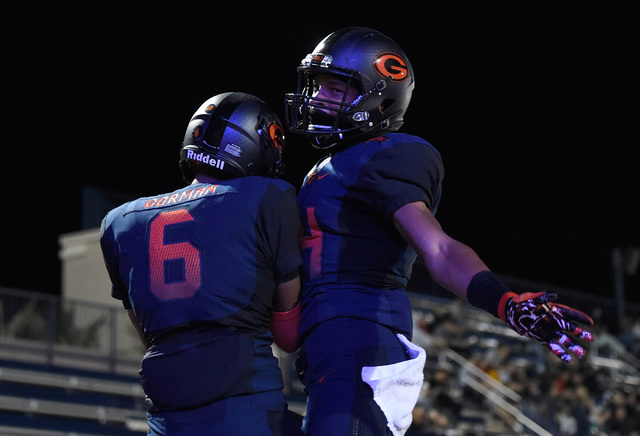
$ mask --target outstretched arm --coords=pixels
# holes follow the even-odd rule
[[[490,270],[471,248],[446,234],[432,213],[423,202],[414,202],[406,205],[397,210],[393,216],[393,222],[400,233],[416,251],[423,260],[432,278],[441,286],[467,302],[467,289],[474,275],[481,271]]]
[[[556,296],[545,292],[516,294],[497,278],[470,247],[453,239],[444,232],[434,216],[422,202],[413,202],[402,207],[393,214],[393,222],[400,233],[414,248],[422,258],[432,278],[444,288],[475,306],[483,309],[504,321],[506,325],[521,335],[528,337],[539,342],[564,361],[572,361],[571,352],[581,358],[584,354],[584,349],[574,342],[575,337],[591,343],[594,338],[592,334],[578,326],[576,322],[592,326],[593,321],[588,315],[567,306],[552,303]]]

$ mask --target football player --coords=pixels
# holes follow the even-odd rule
[[[288,129],[306,136],[312,146],[332,152],[307,174],[297,198],[303,226],[303,259],[302,312],[300,322],[301,347],[297,361],[308,397],[303,429],[307,435],[403,435],[411,422],[411,414],[422,384],[424,351],[410,342],[412,335],[411,306],[405,290],[414,261],[420,256],[434,280],[456,296],[501,318],[514,330],[538,341],[562,359],[568,362],[573,354],[580,356],[585,352],[575,339],[593,340],[592,335],[575,323],[592,324],[592,320],[582,312],[551,302],[554,296],[545,293],[516,295],[495,276],[471,248],[446,234],[434,216],[441,198],[444,169],[439,151],[422,138],[399,131],[416,82],[411,63],[402,48],[390,38],[372,28],[345,28],[329,34],[298,65],[298,91],[285,96]]]
[[[297,347],[297,327],[299,312],[300,225],[293,186],[276,178],[281,171],[284,142],[283,126],[273,110],[257,97],[239,92],[228,92],[210,98],[195,112],[186,130],[179,161],[187,186],[176,191],[143,198],[121,205],[108,213],[102,223],[100,240],[105,261],[112,283],[112,296],[122,302],[147,349],[141,363],[140,376],[146,397],[150,435],[294,435],[300,432],[299,425],[288,412],[283,391],[282,375],[272,351],[273,339],[284,351],[293,352]]]

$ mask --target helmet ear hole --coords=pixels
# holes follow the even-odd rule
[[[395,100],[396,99],[386,99],[381,103],[380,107],[380,111],[383,112],[385,112],[388,108],[394,104]]]

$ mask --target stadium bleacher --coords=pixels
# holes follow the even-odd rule
[[[77,368],[72,369],[5,359],[0,361],[0,435],[28,435],[32,436],[64,434],[87,435],[135,435],[146,434],[147,428],[144,407],[144,396],[137,377],[87,371]]]
[[[628,329],[616,332],[607,330],[608,321],[604,318],[595,328],[596,342],[588,347],[588,357],[565,365],[533,342],[522,338],[507,328],[498,320],[457,300],[452,300],[431,285],[420,282],[421,292],[409,291],[414,310],[414,341],[428,350],[423,393],[414,412],[414,423],[406,436],[539,435],[595,436],[638,435],[640,412],[640,313],[634,305],[629,307]],[[134,334],[123,309],[0,287],[0,435],[137,435],[146,433],[144,394],[138,381],[137,370],[143,351],[129,336]],[[294,356],[274,348],[284,374],[285,390],[291,409],[304,414],[304,393],[293,366]],[[606,300],[591,301],[559,289],[576,306],[603,317],[615,313]],[[525,290],[536,286],[530,283],[515,283],[512,287]],[[416,280],[424,280],[418,271]]]

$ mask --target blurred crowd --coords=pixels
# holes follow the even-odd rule
[[[462,356],[493,379],[513,391],[519,398],[516,408],[553,435],[566,436],[640,436],[640,319],[627,319],[618,333],[612,333],[597,323],[599,314],[593,313],[596,323],[592,330],[597,340],[587,348],[587,355],[566,365],[538,344],[515,335],[498,321],[459,302],[455,302],[415,312],[414,341],[426,349],[428,357],[422,394],[414,413],[414,422],[407,436],[433,436],[516,435],[535,434],[504,408],[499,407],[466,383],[461,375],[462,368],[442,356],[450,349]]]

